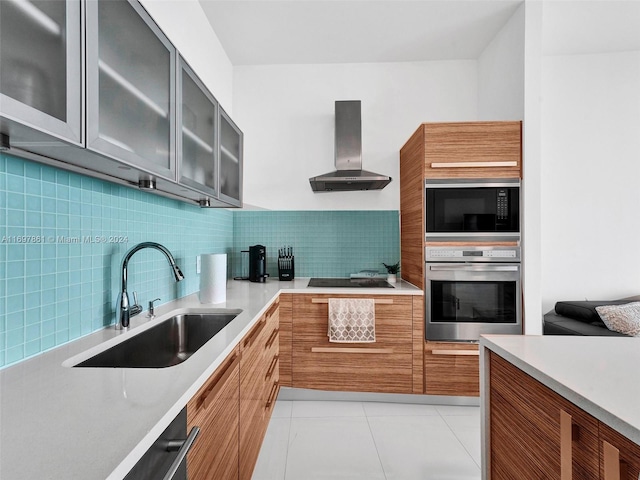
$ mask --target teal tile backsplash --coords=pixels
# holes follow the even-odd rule
[[[147,301],[160,296],[161,304],[197,291],[200,277],[196,273],[196,256],[202,253],[233,253],[233,211],[204,209],[170,199],[6,155],[0,155],[0,368],[92,332],[113,323],[116,297],[120,287],[120,263],[125,252],[140,241],[160,242],[171,251],[186,277],[182,282],[175,282],[165,258],[159,251],[147,249],[137,252],[129,262],[128,292],[137,291],[140,304],[146,309]]]
[[[400,258],[399,233],[399,211],[235,211],[234,216],[234,252],[232,265],[234,276],[248,276],[248,254],[239,253],[252,245],[260,244],[266,246],[267,256],[267,270],[271,277],[278,278],[277,262],[278,248],[290,244],[295,252],[295,277],[344,277],[364,269],[375,269],[385,272],[382,263],[396,263]]]
[[[228,253],[231,276],[248,275],[248,255],[240,253],[251,245],[262,244],[267,247],[267,271],[277,279],[277,248],[291,244],[295,255],[295,273],[297,277],[341,277],[366,268],[384,270],[380,262],[393,263],[399,260],[399,211],[255,211],[206,209],[0,153],[0,368],[17,362],[112,324],[114,320],[114,306],[120,286],[120,264],[125,251],[141,241],[156,241],[171,251],[185,276],[185,281],[176,284],[163,254],[149,249],[136,252],[129,265],[128,291],[137,291],[140,303],[146,308],[148,300],[160,297],[162,303],[199,291],[199,276],[196,272],[196,256],[203,253]]]

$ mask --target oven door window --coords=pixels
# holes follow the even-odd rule
[[[519,187],[482,187],[480,188],[426,188],[426,234],[432,233],[501,232],[510,233],[519,231]]]
[[[431,313],[430,318],[432,323],[454,322],[459,323],[517,324],[517,281],[434,281],[431,284]]]

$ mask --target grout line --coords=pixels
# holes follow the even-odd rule
[[[438,412],[448,428],[450,429],[456,439],[460,444],[464,450],[469,456],[473,462],[475,464],[481,469],[482,467],[476,461],[473,456],[463,443],[458,436],[455,431],[447,421],[445,417],[447,416],[443,415],[439,412]],[[448,415],[451,417],[456,417],[453,415]]]
[[[365,415],[365,416],[374,445],[378,459],[380,463],[381,469],[385,480],[387,480],[387,475],[385,471],[384,466],[380,457],[378,446],[376,442],[375,436],[372,429],[369,421],[369,417],[367,414],[366,410],[363,404],[363,408]]]

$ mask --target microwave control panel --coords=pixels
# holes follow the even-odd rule
[[[508,191],[505,189],[497,189],[497,208],[496,215],[498,220],[507,220],[509,215],[509,208]]]

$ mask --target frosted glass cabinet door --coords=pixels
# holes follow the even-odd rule
[[[243,162],[243,134],[222,108],[220,108],[219,133],[220,166],[219,181],[219,199],[234,206],[242,206],[242,184]]]
[[[217,198],[218,194],[217,183],[217,163],[218,153],[216,147],[216,141],[218,117],[218,103],[183,59],[179,56],[179,66],[177,95],[178,99],[178,160],[179,182],[192,187],[197,190],[212,198]]]
[[[7,119],[79,145],[82,141],[81,132],[81,107],[82,93],[80,0],[0,0],[0,117]]]
[[[88,0],[86,4],[87,20],[87,148],[169,180],[175,180],[175,65],[176,51],[141,5],[134,0],[112,0],[104,1]]]

